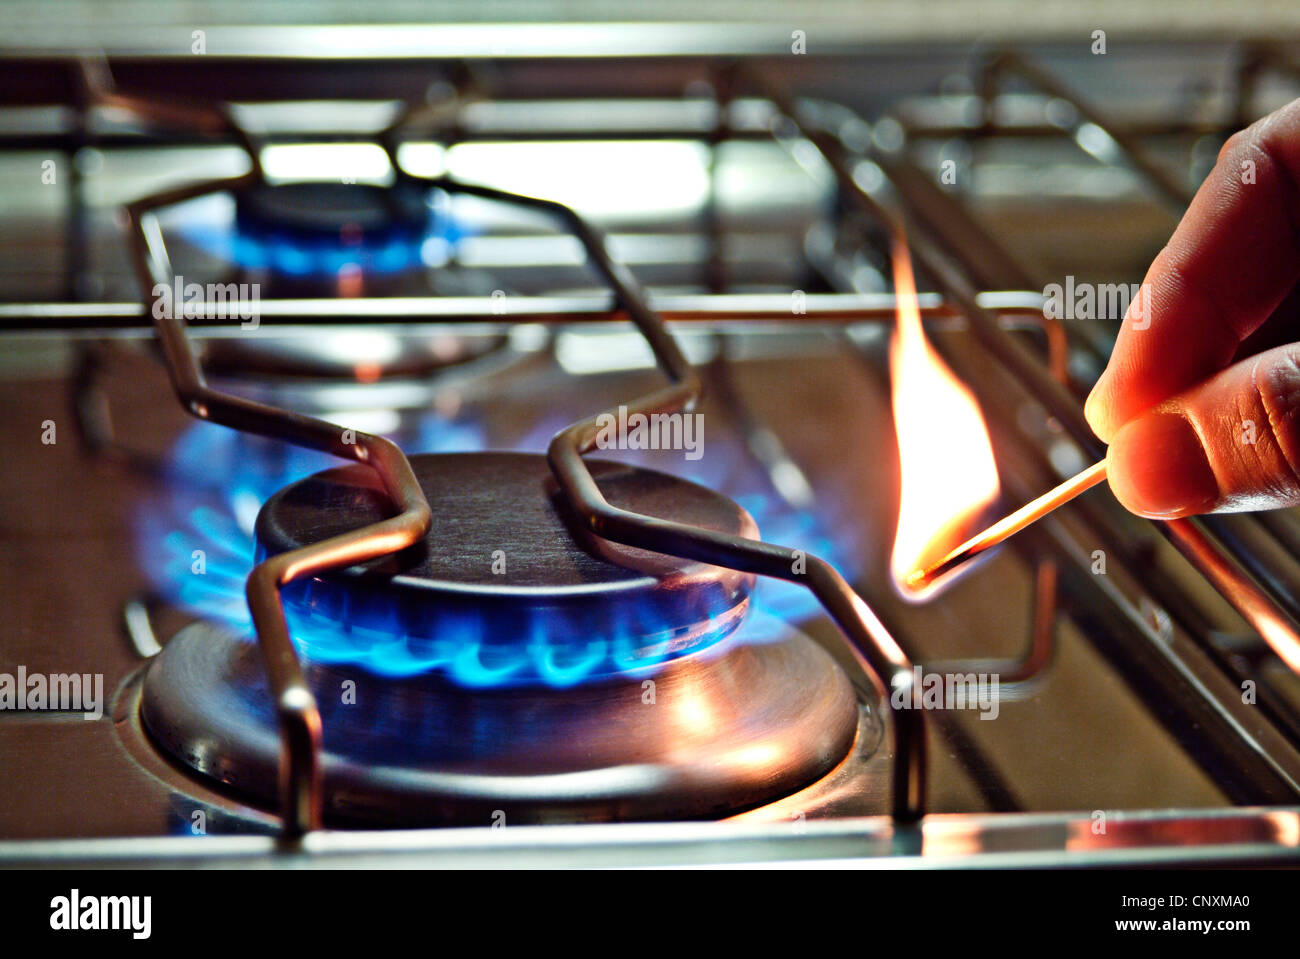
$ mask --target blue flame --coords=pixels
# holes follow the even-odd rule
[[[334,278],[353,267],[371,275],[393,275],[427,266],[439,266],[453,253],[458,243],[475,231],[453,215],[444,194],[437,192],[430,195],[427,216],[422,230],[416,231],[398,226],[356,238],[311,236],[291,229],[250,230],[241,227],[227,209],[228,204],[195,202],[174,227],[181,238],[209,255],[247,270],[265,270],[296,278]]]
[[[482,623],[468,614],[432,638],[404,635],[382,608],[323,610],[311,602],[311,581],[289,585],[284,592],[286,613],[296,645],[308,661],[359,665],[379,675],[410,676],[437,670],[465,687],[486,688],[527,684],[566,687],[610,675],[649,675],[674,657],[736,642],[761,642],[777,634],[771,623],[803,618],[818,611],[817,602],[803,586],[760,578],[745,623],[737,630],[735,618],[689,635],[670,629],[648,611],[619,626],[612,636],[593,636],[557,621],[518,642],[482,636]],[[277,490],[308,475],[342,463],[334,457],[200,422],[191,425],[176,442],[167,460],[166,482],[159,495],[143,503],[137,518],[138,552],[146,572],[160,594],[179,607],[252,637],[252,626],[244,594],[245,581],[255,559],[254,524],[260,506]],[[738,451],[717,440],[706,457],[677,472],[682,476],[731,495],[754,516],[765,537],[827,558],[851,575],[849,543],[816,513],[794,510],[775,497]],[[431,452],[472,452],[486,449],[485,433],[477,424],[427,414],[405,435],[392,436],[404,449]]]
[[[668,660],[686,652],[697,652],[728,638],[736,621],[720,624],[685,642],[659,623],[659,633],[651,623],[623,623],[611,636],[590,638],[566,628],[562,618],[537,628],[525,641],[512,643],[484,635],[482,621],[468,614],[444,625],[439,636],[433,638],[404,635],[380,622],[343,628],[337,621],[311,615],[286,598],[286,607],[292,611],[293,634],[305,657],[320,663],[359,663],[379,675],[410,676],[438,670],[466,688],[492,688],[524,684],[566,687],[598,678],[619,675],[649,675]]]

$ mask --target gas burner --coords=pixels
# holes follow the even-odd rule
[[[286,607],[307,621],[298,636],[308,658],[349,659],[378,672],[410,672],[411,665],[452,670],[464,683],[482,685],[540,680],[560,684],[657,663],[723,639],[740,622],[754,584],[753,575],[620,546],[591,537],[571,518],[542,455],[498,452],[414,455],[410,461],[438,521],[420,545],[401,554],[291,584],[282,591]],[[298,548],[393,516],[391,503],[372,470],[353,465],[317,474],[275,493],[261,509],[256,528],[259,557]],[[612,505],[653,515],[665,515],[731,535],[759,536],[754,520],[740,506],[699,485],[658,472],[607,462],[592,462],[593,474]]]
[[[402,553],[288,586],[284,596],[314,692],[322,706],[327,814],[340,821],[415,824],[488,821],[497,809],[511,820],[696,818],[735,812],[787,795],[819,779],[847,755],[859,728],[859,708],[848,678],[818,644],[772,617],[747,613],[752,576],[611,544],[578,532],[541,456],[511,453],[419,455],[410,460],[438,521],[423,543]],[[165,751],[196,771],[270,804],[276,794],[279,734],[257,647],[225,629],[200,622],[172,640],[151,666],[143,684],[141,714],[148,731]],[[259,553],[279,553],[392,515],[391,506],[370,470],[347,466],[317,474],[281,490],[264,505],[257,524]],[[611,504],[736,535],[758,537],[750,515],[718,493],[662,473],[591,460],[592,475]]]
[[[277,184],[261,184],[235,193],[237,238],[235,254],[240,267],[267,270],[277,278],[277,292],[292,292],[295,286],[305,293],[324,282],[353,286],[341,292],[356,296],[377,292],[371,288],[387,277],[420,268],[422,247],[431,225],[431,212],[426,191],[406,185],[393,186],[325,181],[307,181]]]

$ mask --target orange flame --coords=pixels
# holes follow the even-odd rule
[[[890,352],[893,409],[901,469],[901,491],[898,523],[891,560],[891,572],[902,593],[918,599],[933,590],[934,585],[916,591],[906,585],[908,575],[939,560],[974,532],[974,525],[998,497],[1000,487],[988,432],[976,398],[958,379],[926,339],[921,320],[910,256],[905,240],[899,236],[893,243],[893,265],[898,321]]]

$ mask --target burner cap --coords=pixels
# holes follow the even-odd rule
[[[242,258],[252,260],[247,266],[263,265],[293,275],[315,274],[334,275],[350,263],[379,272],[394,272],[419,265],[421,244],[429,229],[430,211],[424,192],[407,186],[385,187],[372,184],[353,184],[329,181],[310,181],[279,184],[265,184],[235,193],[236,224],[245,249]]]
[[[306,181],[280,184],[263,184],[236,194],[237,219],[240,226],[252,230],[296,232],[326,238],[347,237],[351,230],[358,237],[373,237],[396,230],[416,235],[422,234],[427,224],[428,210],[423,193],[409,188],[326,181]]]
[[[654,664],[719,640],[738,625],[754,582],[753,575],[609,543],[587,534],[569,511],[543,455],[495,452],[415,455],[410,461],[434,513],[433,528],[421,543],[399,554],[288,585],[283,594],[305,656],[318,661],[360,663],[378,673],[407,674],[442,668],[465,685],[508,685],[531,682],[561,685]],[[259,556],[283,552],[388,518],[395,512],[373,470],[358,465],[329,470],[286,487],[265,503],[256,525]],[[699,485],[656,471],[591,459],[588,466],[607,500],[615,506],[750,538],[759,536],[754,520],[736,503]]]

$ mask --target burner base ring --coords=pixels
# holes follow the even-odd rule
[[[804,634],[769,619],[763,643],[730,643],[669,663],[651,678],[627,677],[566,689],[465,690],[433,675],[400,680],[374,676],[360,669],[308,664],[308,675],[323,712],[326,820],[345,825],[428,826],[718,818],[785,797],[820,779],[850,754],[859,724],[859,707],[849,680],[824,650]],[[155,744],[184,766],[268,808],[275,807],[280,743],[256,645],[208,623],[195,623],[178,634],[153,661],[144,678],[140,708],[142,723]]]

